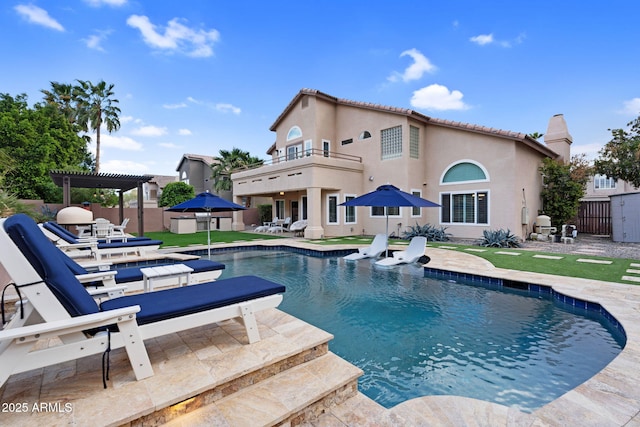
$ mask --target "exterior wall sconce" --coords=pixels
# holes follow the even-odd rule
[[[374,176],[369,176],[369,181],[373,181],[374,180]]]
[[[279,195],[283,196],[285,194],[282,190],[281,192],[280,190]]]

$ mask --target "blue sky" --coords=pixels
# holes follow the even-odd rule
[[[42,100],[41,89],[50,89],[50,81],[73,84],[76,79],[113,83],[121,112],[121,130],[103,137],[101,172],[140,174],[173,175],[183,153],[217,155],[220,149],[241,148],[262,159],[276,135],[268,129],[300,88],[314,88],[339,98],[413,109],[429,116],[527,133],[545,132],[550,116],[563,113],[573,139],[572,153],[586,152],[592,158],[610,138],[609,128],[621,128],[640,114],[640,86],[638,53],[640,4],[636,0],[600,2],[571,1],[440,1],[412,0],[401,2],[341,1],[234,1],[189,0],[177,1],[132,0],[4,1],[0,5],[0,48],[3,60],[0,69],[0,93],[27,94],[31,105]]]

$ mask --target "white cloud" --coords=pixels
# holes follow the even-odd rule
[[[229,113],[229,112],[237,115],[241,113],[241,109],[238,107],[233,106],[232,104],[222,103],[218,103],[215,107],[217,111],[225,113]]]
[[[64,27],[57,21],[51,17],[49,15],[47,11],[41,8],[31,4],[26,5],[18,5],[14,7],[15,11],[29,22],[59,31],[65,31]]]
[[[188,129],[179,129],[178,134],[180,135],[187,136],[192,135],[192,132]]]
[[[100,170],[101,173],[111,173],[131,175],[140,175],[150,173],[150,169],[148,165],[141,163],[129,160],[109,160],[101,163]]]
[[[624,109],[620,112],[623,114],[627,114],[635,116],[639,116],[640,114],[640,98],[633,98],[633,99],[625,101],[623,103]]]
[[[414,92],[410,102],[412,106],[422,109],[435,110],[465,110],[469,108],[462,100],[463,95],[460,91],[456,90],[451,91],[445,86],[437,84],[433,84],[420,89]]]
[[[493,34],[488,34],[484,35],[480,35],[476,36],[470,38],[470,41],[479,45],[482,46],[493,43],[494,41]]]
[[[96,50],[103,52],[105,51],[101,45],[103,41],[107,38],[111,31],[97,31],[97,34],[91,35],[87,38],[82,40],[86,43],[88,48]]]
[[[131,131],[131,135],[150,137],[155,137],[162,136],[167,134],[167,127],[160,127],[149,125],[145,126],[142,126]]]
[[[186,108],[187,106],[187,104],[183,102],[175,104],[163,104],[163,108],[168,109],[175,109]]]
[[[192,103],[200,105],[201,104],[203,104],[203,102],[196,99],[190,96],[186,98],[188,99],[187,100]]]
[[[159,143],[160,146],[165,148],[174,149],[180,148],[180,146],[172,143]]]
[[[131,116],[122,116],[118,118],[121,124],[123,124],[128,123],[134,121],[134,118]]]
[[[492,44],[496,44],[502,47],[506,48],[510,48],[514,42],[516,44],[521,44],[526,38],[526,33],[521,33],[512,41],[503,40],[499,40],[495,39],[492,33],[490,34],[480,35],[472,37],[468,40],[481,46]]]
[[[83,0],[89,5],[95,7],[99,7],[103,5],[106,5],[114,7],[119,7],[124,5],[127,4],[128,0]]]
[[[434,72],[437,68],[420,52],[415,48],[408,50],[401,53],[400,57],[409,56],[415,61],[408,67],[407,67],[403,73],[394,72],[388,78],[389,81],[394,82],[401,80],[407,82],[420,79],[424,74]]]
[[[219,40],[219,33],[216,29],[207,30],[190,28],[182,24],[178,18],[171,19],[163,30],[158,31],[156,25],[152,24],[147,16],[131,15],[127,20],[127,24],[132,27],[138,29],[141,33],[145,42],[151,47],[169,52],[180,52],[193,57],[208,57],[213,55],[212,45]]]
[[[101,134],[101,152],[103,147],[107,147],[130,151],[142,151],[143,147],[142,144],[130,137],[124,136],[117,136],[105,132]],[[95,133],[92,137],[92,141],[95,142]]]

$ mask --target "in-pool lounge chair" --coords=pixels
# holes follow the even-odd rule
[[[392,257],[384,258],[376,262],[375,265],[386,266],[390,266],[407,263],[411,263],[415,262],[424,255],[427,238],[422,236],[417,236],[412,238],[406,250],[392,252]]]
[[[380,256],[380,254],[386,250],[388,242],[386,234],[377,234],[372,241],[371,245],[363,248],[359,248],[357,252],[344,256],[343,259],[348,260],[358,260],[366,258],[376,258]]]
[[[125,296],[105,301],[98,305],[60,258],[64,256],[43,234],[33,220],[21,213],[0,221],[0,260],[19,290],[22,306],[0,332],[0,388],[10,375],[124,347],[137,380],[153,376],[153,370],[144,344],[144,340],[233,318],[241,318],[250,344],[259,341],[260,337],[254,313],[261,310],[278,307],[285,286],[254,276],[237,277],[206,284],[162,290],[155,292]],[[41,345],[40,341],[58,338],[56,345]]]
[[[123,255],[129,253],[135,253],[139,255],[149,252],[157,250],[163,241],[150,239],[145,237],[131,238],[126,241],[115,241],[109,242],[92,239],[81,239],[66,230],[55,222],[47,222],[42,225],[42,230],[49,239],[54,242],[62,250],[68,253],[69,256],[75,257],[94,256],[97,260],[101,260],[102,256],[119,255]]]
[[[140,291],[144,289],[144,279],[141,268],[171,265],[158,263],[139,267],[126,267],[94,272],[89,271],[69,257],[65,255],[62,259],[78,280],[86,286],[98,287],[103,286],[112,286],[125,285],[127,291]],[[194,260],[181,261],[180,264],[190,268],[192,270],[190,274],[190,284],[197,284],[215,281],[221,275],[226,265],[222,263],[206,259],[196,259]],[[156,281],[155,288],[179,285],[178,281],[179,277],[171,276]]]

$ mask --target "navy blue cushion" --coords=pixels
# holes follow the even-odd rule
[[[137,305],[141,306],[141,310],[137,315],[137,321],[140,325],[150,323],[216,308],[257,298],[285,292],[285,286],[256,276],[241,276],[203,284],[163,290],[147,293],[125,296],[102,302],[100,306],[102,311]]]
[[[71,233],[63,227],[56,223],[52,221],[48,221],[43,224],[43,227],[67,242],[72,244],[77,243],[78,237]]]
[[[50,231],[67,242],[72,244],[79,243],[79,238],[65,228],[53,221],[43,223],[43,227]],[[142,237],[128,237],[126,242],[138,242],[141,244],[131,245],[132,246],[139,246],[143,244],[162,244],[162,242],[158,240],[153,240],[144,236]],[[120,237],[113,237],[110,243],[119,244],[123,243],[124,238]],[[97,243],[107,243],[107,239],[98,239]],[[148,243],[153,242],[155,243]]]
[[[179,262],[193,269],[193,273],[221,270],[225,268],[224,264],[214,261],[197,259],[199,260],[192,260]],[[117,273],[114,280],[119,284],[132,282],[141,280],[144,278],[139,268],[144,268],[145,266],[138,267],[116,268]],[[170,265],[168,264],[156,264],[159,265]],[[157,266],[155,264],[149,266]]]
[[[33,219],[23,214],[17,214],[5,220],[4,227],[7,233],[48,286],[72,317],[99,312],[97,304],[74,275],[65,262],[66,255],[53,245],[51,241],[43,234]]]
[[[117,242],[107,243],[98,243],[98,249],[121,248],[140,247],[157,245],[155,246],[160,246],[163,242],[159,240],[145,239],[147,240],[134,241],[120,242],[122,241]]]

